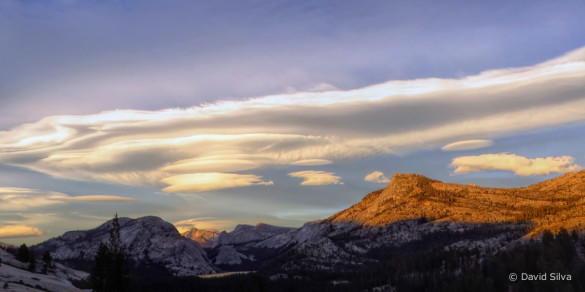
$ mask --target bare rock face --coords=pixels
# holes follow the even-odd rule
[[[283,241],[289,241],[289,235],[296,230],[296,228],[282,227],[261,223],[260,223],[255,226],[242,224],[237,226],[232,232],[222,232],[218,238],[217,245],[234,245],[254,242],[258,243],[262,242],[265,247],[279,248]],[[264,241],[271,239],[274,239],[268,243]]]
[[[157,217],[148,216],[136,219],[120,218],[120,238],[123,245],[125,245],[129,260],[136,266],[145,267],[151,265],[163,266],[169,272],[178,276],[187,276],[216,273],[217,269],[211,264],[204,250],[199,244],[180,235],[173,225]],[[56,261],[66,262],[87,270],[92,266],[100,242],[108,242],[112,225],[111,220],[94,229],[86,231],[77,231],[67,232],[61,236],[44,242],[34,246],[35,250],[42,252],[48,250]]]
[[[205,230],[194,228],[192,228],[180,234],[181,235],[192,240],[196,242],[200,245],[205,248],[209,248],[215,245],[217,241],[220,233],[216,230]]]
[[[365,226],[381,226],[402,220],[425,217],[432,220],[479,223],[518,221],[529,221],[535,224],[534,233],[546,229],[557,230],[561,228],[585,230],[585,171],[566,174],[560,177],[522,188],[489,188],[472,185],[464,185],[445,183],[414,174],[395,174],[386,188],[370,193],[360,202],[351,207],[332,216],[326,221],[335,222],[355,222]]]

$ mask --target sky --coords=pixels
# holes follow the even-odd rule
[[[520,187],[584,168],[585,160],[585,6],[581,1],[145,1],[7,0],[0,3],[0,242],[33,244],[69,231],[92,229],[117,214],[124,217],[158,216],[184,230],[188,228],[231,230],[238,224],[265,223],[286,226],[301,226],[304,222],[325,218],[358,202],[363,196],[386,185],[395,173],[416,173],[447,182],[499,187]]]

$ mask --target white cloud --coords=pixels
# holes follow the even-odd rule
[[[132,198],[108,195],[71,196],[62,193],[35,189],[8,187],[0,187],[0,210],[9,211],[25,211],[37,208],[61,204],[68,202],[100,202],[104,203],[109,202],[117,203],[124,202],[136,201],[137,199]]]
[[[535,129],[585,121],[585,47],[557,59],[530,67],[495,70],[459,79],[425,79],[393,81],[358,89],[273,95],[240,101],[225,101],[182,109],[178,108],[154,111],[119,110],[81,116],[53,116],[0,133],[0,163],[23,167],[62,178],[144,186],[166,187],[166,191],[219,189],[224,183],[211,183],[205,187],[192,186],[185,180],[201,173],[230,173],[280,165],[320,165],[337,161],[441,146],[454,141],[461,142],[444,146],[445,150],[466,149],[487,145],[489,140],[470,142],[476,136],[491,138]],[[268,183],[253,175],[245,175],[229,187]]]
[[[364,180],[369,182],[380,183],[387,183],[391,180],[385,176],[383,172],[379,171],[373,171],[373,172],[365,176]]]
[[[138,201],[138,199],[134,198],[116,196],[108,195],[87,195],[85,196],[67,196],[59,198],[53,198],[55,199],[64,201],[83,202],[90,202],[107,203],[111,202],[114,203],[131,202]]]
[[[493,145],[493,141],[491,140],[487,140],[483,139],[485,140],[467,140],[454,142],[446,145],[441,148],[444,151],[449,151],[470,150],[484,148]]]
[[[335,175],[331,172],[320,171],[310,170],[305,171],[300,171],[287,174],[292,177],[302,178],[303,180],[300,185],[308,185],[312,186],[317,185],[344,184],[340,181],[341,177]]]
[[[260,176],[244,174],[220,173],[197,173],[193,174],[185,174],[172,176],[164,179],[161,181],[169,185],[162,190],[169,193],[177,193],[200,192],[230,188],[239,187],[258,185],[272,185],[273,181],[264,181]]]
[[[301,160],[293,162],[290,164],[295,165],[310,166],[325,165],[333,163],[332,161],[324,159],[308,159],[304,160]]]
[[[23,225],[5,225],[0,227],[0,238],[4,238],[27,237],[35,237],[43,235],[44,233],[43,231],[35,227]]]
[[[528,158],[514,154],[502,153],[497,154],[485,154],[477,156],[466,156],[454,158],[450,166],[455,167],[454,173],[459,174],[463,174],[471,172],[475,172],[499,170],[511,171],[518,175],[524,176],[539,175],[547,175],[551,173],[565,173],[580,170],[582,167],[574,163],[574,158],[570,156],[549,157],[541,158]]]

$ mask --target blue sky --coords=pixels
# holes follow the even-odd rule
[[[156,215],[181,227],[231,229],[235,224],[264,222],[291,226],[326,217],[360,200],[365,194],[384,186],[393,173],[418,173],[443,181],[507,187],[523,186],[581,168],[585,163],[584,143],[585,123],[585,48],[585,4],[581,1],[440,1],[303,1],[200,1],[1,1],[0,8],[0,202],[0,241],[34,243],[72,229],[90,229],[117,213],[130,217]]]

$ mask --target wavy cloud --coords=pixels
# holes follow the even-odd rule
[[[485,154],[477,156],[466,156],[454,158],[450,166],[455,167],[454,173],[459,174],[463,174],[472,172],[476,172],[500,170],[511,171],[518,175],[524,176],[539,175],[547,175],[551,173],[565,173],[579,170],[583,167],[574,163],[574,158],[570,156],[551,157],[541,158],[528,158],[514,154],[502,153],[497,154]]]
[[[179,193],[200,192],[230,188],[239,187],[258,185],[272,185],[273,181],[264,181],[260,176],[228,173],[197,173],[193,174],[182,174],[169,177],[162,180],[162,182],[170,185],[162,190],[169,193]]]
[[[170,192],[211,190],[220,188],[271,184],[254,175],[238,175],[233,173],[280,165],[317,165],[349,159],[441,146],[453,141],[469,140],[478,137],[489,138],[564,124],[585,121],[585,47],[558,58],[535,66],[487,71],[480,74],[459,79],[423,79],[388,82],[359,89],[283,94],[238,101],[225,101],[183,109],[179,108],[156,111],[119,110],[81,116],[53,116],[0,133],[0,163],[23,167],[61,178],[158,187]],[[449,150],[478,148],[482,143],[465,141],[445,148]],[[233,183],[215,180],[221,174],[229,176]],[[191,179],[201,184],[190,183]]]
[[[66,202],[97,202],[106,203],[108,202],[115,203],[137,201],[137,199],[132,198],[108,195],[71,196],[62,193],[42,190],[24,188],[4,187],[0,187],[0,210],[15,212],[54,205],[63,204]]]
[[[463,141],[459,141],[448,144],[442,147],[441,150],[445,151],[449,151],[470,150],[484,148],[493,145],[493,141],[489,140],[465,140]]]
[[[390,182],[390,179],[384,175],[384,173],[380,171],[373,171],[373,172],[365,176],[364,180],[369,182],[380,183],[386,183]]]
[[[0,238],[4,238],[27,237],[34,237],[41,236],[45,233],[43,231],[35,227],[23,225],[5,225],[0,227]]]
[[[303,180],[300,185],[316,186],[317,185],[344,184],[343,183],[340,176],[335,176],[332,172],[310,170],[305,171],[300,171],[287,174],[292,177],[302,178]]]

